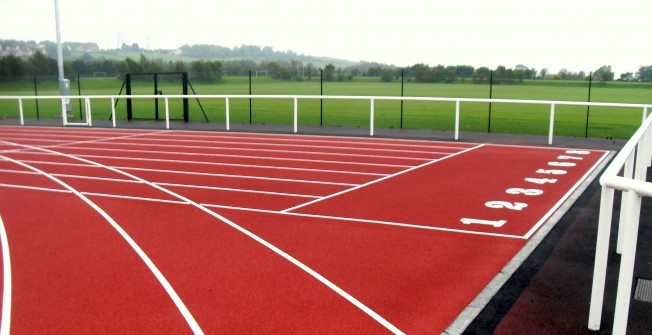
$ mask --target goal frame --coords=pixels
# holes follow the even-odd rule
[[[151,72],[149,73],[129,73],[125,74],[125,87],[127,96],[132,96],[132,80],[134,76],[152,76],[154,85],[154,95],[162,95],[162,91],[159,90],[158,83],[158,79],[159,75],[181,75],[182,94],[186,97],[183,98],[183,119],[185,122],[189,122],[189,100],[187,97],[188,93],[189,79],[188,72]],[[133,118],[133,108],[132,99],[128,98],[126,99],[127,111],[127,118],[130,122]],[[159,103],[158,98],[154,98],[155,106],[155,120],[159,120]]]

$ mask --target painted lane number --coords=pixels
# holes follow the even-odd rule
[[[507,221],[505,220],[485,220],[466,218],[462,218],[461,221],[463,224],[467,224],[467,225],[471,224],[488,225],[498,228],[503,226]]]
[[[486,203],[485,202],[485,206],[490,208],[499,209],[506,209],[520,211],[527,207],[528,206],[526,203],[516,202],[513,203],[504,201],[490,201]]]
[[[578,150],[568,150],[564,153],[569,154],[557,156],[557,161],[551,161],[547,163],[548,166],[560,168],[568,168],[576,166],[578,164],[568,161],[582,161],[583,157],[571,156],[568,155],[590,155],[590,151]],[[485,203],[486,207],[494,209],[503,209],[517,211],[521,211],[529,206],[527,203],[519,202],[495,201],[489,201]],[[508,220],[487,220],[472,218],[463,218],[459,220],[464,224],[469,225],[474,224],[491,226],[497,228],[501,228]],[[538,189],[510,188],[505,191],[508,194],[529,196],[527,197],[539,196],[545,192]],[[524,181],[538,185],[551,184],[556,183],[558,179],[548,178],[525,178]],[[566,170],[558,169],[537,169],[536,174],[542,174],[559,176],[568,174]]]

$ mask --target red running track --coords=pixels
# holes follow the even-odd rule
[[[16,334],[204,333],[209,334],[424,334],[441,333],[524,246],[538,230],[607,157],[604,151],[398,140],[250,134],[17,127],[0,127],[0,216],[6,231],[8,254],[3,252],[3,272],[11,275],[10,303],[4,302],[1,328]]]

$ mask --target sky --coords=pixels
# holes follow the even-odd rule
[[[141,47],[174,49],[186,44],[215,44],[227,47],[246,45],[270,46],[279,51],[291,50],[300,54],[331,57],[355,61],[368,61],[404,66],[422,63],[432,65],[465,65],[495,67],[502,65],[512,68],[520,64],[539,70],[546,67],[552,74],[564,68],[572,72],[589,72],[608,64],[616,74],[637,71],[640,66],[652,65],[652,25],[649,20],[652,9],[652,0],[414,0],[392,1],[364,0],[187,0],[179,1],[115,0],[107,1],[85,0],[59,0],[62,37],[64,42],[95,42],[105,49],[118,47],[120,43],[138,43]],[[37,40],[56,40],[54,0],[0,0],[0,39]]]

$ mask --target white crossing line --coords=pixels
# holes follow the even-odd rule
[[[114,228],[136,253],[146,265],[164,289],[186,321],[188,325],[194,333],[204,335],[203,331],[196,321],[194,317],[166,278],[148,256],[123,228],[110,216],[101,208],[84,195],[69,185],[57,178],[43,171],[22,162],[8,158],[12,161],[26,168],[33,170],[55,182],[73,193],[98,213]]]
[[[283,210],[282,212],[289,212],[309,205],[329,199],[355,190],[392,178],[406,173],[429,165],[476,149],[480,148],[484,146],[484,144],[481,144],[474,147],[469,148],[465,150],[437,159],[433,160],[417,166],[398,172],[394,174],[383,177],[358,186],[335,193],[328,196],[317,199]]]
[[[302,270],[329,288],[355,306],[396,335],[404,334],[401,330],[363,303],[316,271],[266,240],[228,219],[186,197],[127,172],[95,162],[71,155],[63,153],[57,153],[63,156],[82,161],[88,164],[92,164],[124,175],[130,178],[141,181],[150,185],[156,189],[166,193],[183,201],[210,215],[225,224],[250,238]],[[179,308],[185,318],[195,333],[203,333],[201,329],[188,310]],[[178,307],[186,307],[177,294],[173,299]],[[104,215],[112,224],[115,223],[103,210],[95,205],[95,209]],[[90,200],[70,187],[70,189],[90,205],[92,203]],[[171,286],[167,282],[166,291],[168,288],[172,291],[168,293],[172,296],[172,293],[176,294]],[[160,277],[156,276],[160,281],[166,278],[159,271]],[[49,177],[56,181],[56,178],[43,173],[44,175]],[[32,169],[36,168],[28,166],[23,163],[18,163]],[[55,153],[55,151],[44,149],[38,149]],[[64,187],[65,183],[58,181]],[[151,265],[156,268],[154,264],[150,261]],[[147,257],[143,251],[143,257]]]
[[[416,229],[440,231],[476,235],[481,235],[505,238],[522,239],[526,239],[524,236],[475,231],[449,228],[411,224],[387,221],[356,218],[310,214],[293,212],[288,212],[258,209],[219,205],[213,204],[202,204],[202,206],[214,208],[230,209],[234,210],[256,212],[262,213],[283,215],[292,216],[314,218],[330,220],[355,222],[373,224],[399,227]]]

